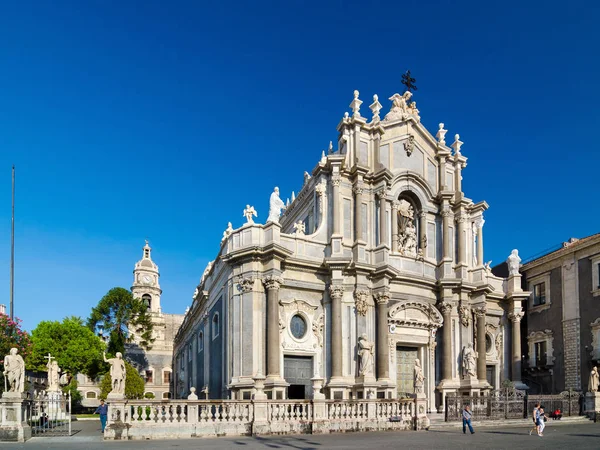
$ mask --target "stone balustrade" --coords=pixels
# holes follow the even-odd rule
[[[418,399],[392,400],[317,400],[308,400],[131,400],[113,401],[109,403],[108,425],[104,437],[110,440],[186,438],[204,436],[232,436],[264,434],[312,433],[316,434],[343,431],[409,430],[422,428],[424,421],[416,414]]]

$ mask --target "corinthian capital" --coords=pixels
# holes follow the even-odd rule
[[[375,298],[378,305],[386,304],[389,302],[391,295],[390,297],[390,292],[389,288],[383,288],[385,289],[381,290],[375,294]]]
[[[337,174],[333,174],[331,178],[331,182],[333,186],[339,186],[341,182],[341,175]]]
[[[485,317],[486,311],[486,307],[484,306],[480,306],[482,307],[477,307],[473,309],[473,312],[477,318],[481,318]]]
[[[344,292],[344,287],[341,285],[335,284],[331,284],[329,287],[330,296],[334,299],[342,297]]]
[[[279,289],[280,287],[283,283],[283,278],[279,276],[273,275],[268,275],[262,279],[262,281],[266,289]]]
[[[508,314],[508,318],[514,323],[512,324],[516,324],[520,323],[521,319],[523,318],[524,314],[523,312],[511,312]]]
[[[439,310],[443,313],[441,314],[447,314],[451,313],[453,307],[451,303],[446,301],[442,301],[437,305]]]
[[[251,277],[240,277],[238,280],[238,284],[239,288],[242,293],[246,293],[252,291],[254,284],[255,279]]]

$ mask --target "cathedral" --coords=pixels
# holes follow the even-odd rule
[[[458,133],[449,144],[443,122],[433,136],[420,122],[420,113],[410,91],[390,96],[390,109],[384,117],[376,94],[366,118],[357,90],[349,108],[337,126],[338,138],[321,156],[311,173],[305,172],[303,187],[288,205],[281,201],[277,187],[271,195],[267,224],[254,223],[255,209],[248,204],[244,212],[247,221],[235,230],[229,223],[214,261],[207,266],[174,342],[175,397],[185,399],[193,386],[206,398],[251,399],[259,382],[270,399],[302,399],[324,394],[330,399],[401,398],[416,394],[427,396],[428,410],[442,410],[446,394],[478,395],[499,387],[507,379],[521,387],[521,302],[530,295],[522,290],[518,266],[505,278],[494,276],[484,260],[483,225],[487,202],[470,200],[462,190],[462,175],[467,163]],[[135,280],[154,297],[157,287]]]

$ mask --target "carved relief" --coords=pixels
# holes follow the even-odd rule
[[[283,283],[283,278],[275,275],[269,275],[265,277],[264,277],[262,281],[265,286],[266,289],[279,289],[280,287]]]
[[[443,301],[437,304],[438,308],[442,313],[443,314],[451,313],[453,307],[451,303],[446,301]]]
[[[458,313],[460,320],[461,323],[463,327],[468,327],[470,323],[471,316],[471,312],[469,307],[468,306],[464,306],[461,301],[461,303],[458,307]]]
[[[255,279],[251,277],[245,278],[247,277],[239,277],[238,282],[239,290],[243,293],[247,293],[252,291],[254,286]]]
[[[408,155],[406,156],[410,156],[414,150],[415,138],[413,135],[409,135],[407,141],[404,142],[404,149]]]
[[[389,311],[389,322],[401,326],[415,328],[424,328],[435,329],[441,326],[443,322],[442,316],[437,309],[428,304],[414,301],[406,301],[395,304]]]
[[[509,320],[514,323],[519,323],[525,314],[522,312],[510,312],[508,315]]]
[[[331,177],[331,182],[333,186],[339,186],[341,182],[341,175],[337,174],[336,174]]]
[[[326,180],[321,180],[321,182],[320,183],[316,185],[315,190],[319,198],[319,212],[323,214],[324,204],[324,200],[326,196],[327,185],[325,181]]]
[[[368,309],[368,301],[369,291],[365,290],[356,290],[354,294],[355,302],[356,313],[362,316],[366,316]]]
[[[333,299],[342,297],[344,292],[344,288],[342,285],[332,284],[329,286],[329,290],[331,298]]]
[[[323,347],[323,341],[324,319],[324,314],[321,314],[318,319],[313,321],[312,326],[312,330],[317,340],[319,347]]]

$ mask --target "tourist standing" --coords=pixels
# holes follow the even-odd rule
[[[101,432],[104,433],[107,421],[108,407],[105,403],[101,398],[100,403],[100,404],[94,413],[94,414],[98,414],[100,415],[101,427],[102,428]]]
[[[462,412],[463,420],[463,433],[466,434],[466,427],[468,426],[469,430],[471,434],[474,434],[474,431],[472,425],[471,426],[472,413],[470,410],[470,406],[466,404]]]
[[[543,404],[539,409],[539,436],[542,437],[543,435],[543,431],[545,427],[545,421],[547,420],[547,416],[545,414],[545,410]]]

